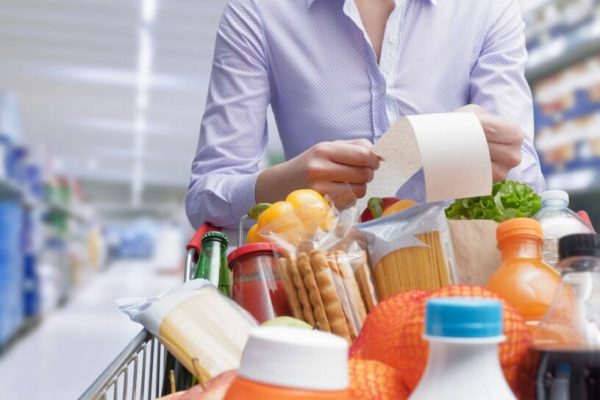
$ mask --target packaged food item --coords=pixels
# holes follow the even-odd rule
[[[323,229],[320,225],[323,220],[315,217],[311,206],[295,208],[292,212],[275,219],[261,229],[260,234],[277,245],[282,251],[283,256],[279,261],[279,272],[283,281],[283,286],[293,317],[304,321],[320,330],[337,334],[350,341],[357,337],[369,307],[373,307],[377,302],[372,285],[369,268],[366,264],[366,256],[359,239],[352,229],[357,213],[353,207],[340,211],[331,206],[328,210],[327,229]],[[290,220],[303,221],[302,225],[290,224]],[[310,230],[306,227],[313,224]]]
[[[431,290],[440,288],[456,281],[454,259],[443,202],[410,207],[402,212],[394,214],[355,226],[358,230],[365,235],[368,246],[369,257],[374,270],[375,286],[377,290],[378,297],[382,299],[398,292],[412,290]]]
[[[568,208],[569,202],[569,196],[567,192],[560,190],[552,190],[542,193],[542,209],[535,216],[542,226],[544,241],[542,252],[542,256],[545,262],[555,268],[558,263],[558,241],[561,237],[572,234],[581,233],[594,233],[593,228],[575,213]]]
[[[321,330],[333,333],[343,337],[350,342],[356,338],[366,317],[367,309],[349,257],[346,253],[340,250],[328,253],[318,249],[310,252],[300,252],[295,260],[284,258],[280,260],[280,269],[285,283],[284,286],[292,305],[292,314]],[[364,273],[365,265],[356,269]],[[370,303],[374,305],[375,301],[372,297]]]
[[[252,331],[243,353],[237,378],[233,382],[225,396],[225,400],[288,400],[301,399],[330,400],[349,400],[348,343],[336,336],[322,332],[294,328],[272,327],[262,327]]]
[[[442,299],[429,299],[426,305],[425,339],[429,342],[429,354],[426,368],[423,377],[408,399],[412,400],[451,399],[477,400],[481,399],[500,400],[516,399],[503,375],[498,356],[498,345],[505,340],[503,329],[502,305],[499,300],[464,298]]]
[[[129,298],[117,300],[120,309],[134,321],[140,323],[163,343],[169,351],[190,371],[197,375],[202,374],[210,378],[228,370],[237,368],[251,329],[258,325],[253,317],[234,302],[221,294],[208,280],[195,279],[155,298]]]
[[[230,274],[228,269],[226,255],[228,244],[228,240],[226,235],[220,232],[211,231],[205,234],[202,239],[202,251],[198,261],[194,275],[194,279],[205,279],[209,281],[225,295],[230,297]]]
[[[255,243],[241,246],[230,254],[227,259],[228,263],[233,275],[232,298],[240,305],[248,311],[261,323],[279,316],[291,315],[281,277],[277,265],[277,249],[272,243]]]

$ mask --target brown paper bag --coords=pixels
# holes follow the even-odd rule
[[[448,220],[451,235],[454,253],[457,269],[458,279],[458,283],[465,284],[484,286],[488,280],[500,264],[500,253],[496,247],[496,230],[499,223],[489,220]]]

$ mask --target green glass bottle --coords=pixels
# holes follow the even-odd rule
[[[222,232],[207,232],[202,239],[202,251],[194,274],[194,278],[199,278],[208,280],[222,292],[225,296],[230,296],[230,274],[226,258],[226,254],[228,243],[227,237]]]

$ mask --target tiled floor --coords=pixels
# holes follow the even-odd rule
[[[118,262],[96,277],[79,291],[66,306],[45,318],[40,326],[19,342],[0,359],[0,400],[75,399],[84,391],[135,335],[142,328],[131,321],[117,309],[114,300],[121,297],[140,296],[153,296],[177,284],[180,280],[180,276],[159,274],[151,264],[139,262]]]

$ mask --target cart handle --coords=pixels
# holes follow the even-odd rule
[[[198,229],[195,234],[189,242],[186,247],[186,251],[195,250],[196,254],[200,254],[202,247],[202,239],[205,234],[212,231],[220,231],[220,229],[213,226],[209,224],[202,224]]]

